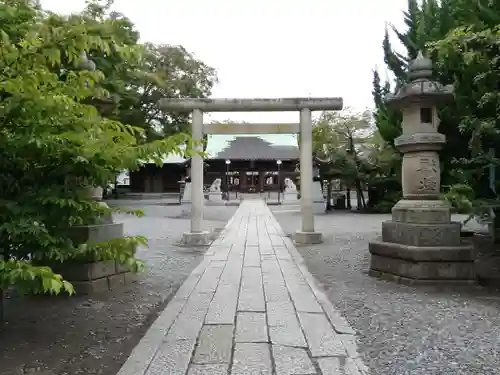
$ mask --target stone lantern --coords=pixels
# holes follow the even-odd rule
[[[392,220],[382,223],[382,239],[369,243],[369,248],[371,255],[370,274],[408,283],[430,283],[447,281],[464,282],[471,282],[475,280],[473,246],[461,242],[461,223],[451,221],[450,206],[446,201],[440,200],[440,165],[438,152],[446,142],[445,136],[438,132],[439,119],[438,114],[438,106],[453,101],[453,87],[442,85],[432,79],[432,61],[419,53],[416,59],[410,62],[409,67],[410,82],[402,86],[397,92],[386,99],[387,105],[400,110],[403,116],[402,135],[395,140],[396,147],[403,153],[402,178],[403,198],[392,208]]]

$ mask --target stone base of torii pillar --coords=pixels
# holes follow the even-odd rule
[[[210,232],[206,231],[203,231],[199,232],[184,232],[182,236],[182,244],[188,246],[206,246],[211,243],[212,239]]]

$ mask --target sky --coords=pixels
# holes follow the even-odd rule
[[[382,50],[382,42],[385,24],[403,25],[403,11],[406,7],[407,0],[250,0],[231,1],[227,0],[115,0],[114,9],[124,14],[134,22],[141,35],[141,41],[161,44],[182,45],[199,59],[217,70],[220,83],[213,90],[212,97],[245,98],[311,97],[343,97],[345,106],[361,111],[373,107],[371,94],[373,68],[378,67],[382,76],[386,74]],[[230,120],[253,122],[298,122],[300,116],[294,112],[262,113],[217,113],[206,115],[205,121]],[[83,9],[86,0],[41,0],[43,7],[56,12],[69,13]]]

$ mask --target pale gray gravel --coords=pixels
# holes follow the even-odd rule
[[[479,287],[454,287],[447,290],[425,287],[410,287],[374,279],[367,275],[369,264],[368,242],[380,234],[381,222],[388,219],[388,215],[368,215],[340,212],[315,216],[316,229],[324,234],[325,242],[320,245],[297,248],[304,258],[311,273],[319,280],[333,304],[341,311],[358,334],[360,354],[374,375],[488,375],[500,374],[500,292]],[[273,208],[275,215],[285,232],[292,233],[300,227],[300,215],[295,212],[282,212],[284,207]]]

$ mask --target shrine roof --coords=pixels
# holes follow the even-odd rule
[[[248,160],[291,160],[299,158],[299,152],[297,136],[293,134],[284,134],[240,135],[230,135],[214,134],[208,136],[206,151],[208,155],[208,159]]]
[[[167,155],[164,155],[162,158],[163,164],[180,164],[185,163],[188,159],[185,158],[184,155],[180,155],[176,153],[171,153]],[[151,160],[146,162],[141,162],[141,164],[155,164],[155,160]],[[179,145],[179,149],[184,150],[185,150],[186,146],[184,145]]]

